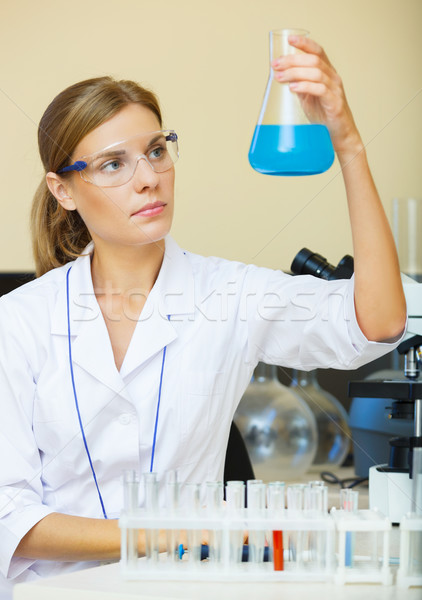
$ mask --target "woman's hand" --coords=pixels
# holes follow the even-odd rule
[[[292,91],[298,94],[304,111],[310,122],[324,124],[328,128],[334,148],[339,156],[345,153],[353,155],[362,149],[363,145],[345,96],[341,78],[331,64],[323,49],[314,41],[305,37],[290,35],[289,44],[302,52],[283,56],[273,61],[272,66],[275,78],[282,83],[288,83]]]

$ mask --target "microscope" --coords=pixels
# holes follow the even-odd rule
[[[419,377],[422,364],[422,285],[402,274],[403,285],[408,309],[408,325],[405,339],[397,348],[398,352],[404,356],[404,372],[402,377],[394,379],[349,382],[349,397],[382,398],[392,400],[388,415],[392,419],[408,419],[413,417],[414,431],[411,437],[396,437],[389,440],[390,450],[389,463],[370,467],[369,472],[369,508],[377,508],[391,519],[392,523],[398,523],[407,512],[422,514],[422,381]]]
[[[408,325],[404,341],[396,348],[405,358],[403,376],[393,379],[355,381],[349,382],[349,396],[356,398],[385,398],[388,409],[388,419],[414,419],[413,436],[407,437],[395,437],[390,440],[390,463],[369,467],[369,508],[377,508],[391,519],[392,523],[398,523],[407,512],[422,514],[422,380],[419,376],[422,365],[422,285],[410,277],[402,274],[402,279],[408,311]],[[329,264],[325,258],[304,248],[296,256],[291,265],[292,272],[296,274],[308,274],[327,279],[350,278],[353,273],[353,257],[346,255],[336,267]],[[370,448],[365,448],[365,452],[370,452]]]

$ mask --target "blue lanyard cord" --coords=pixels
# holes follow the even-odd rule
[[[156,416],[154,430],[151,458],[150,468],[150,472],[153,472],[153,469],[155,453],[156,442],[159,413],[161,397],[162,382],[166,353],[167,346],[165,346],[163,350],[163,354],[161,370],[159,388]],[[170,322],[170,313],[167,317]]]
[[[81,432],[86,452],[100,501],[103,514],[105,519],[108,519],[101,494],[99,488],[95,472],[88,447],[80,414],[75,385],[73,369],[71,342],[70,316],[69,301],[69,274],[72,267],[67,270],[66,279],[67,305],[68,338],[68,346],[70,369],[74,398]]]

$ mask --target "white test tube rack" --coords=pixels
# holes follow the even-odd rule
[[[333,508],[330,513],[333,518],[337,535],[337,567],[334,578],[334,582],[339,584],[354,583],[377,583],[385,585],[392,585],[392,574],[389,564],[389,549],[391,526],[391,521],[377,510],[356,510],[356,512],[350,512],[346,510],[337,510]],[[358,535],[366,537],[365,556],[355,555],[353,538]],[[381,544],[381,552],[378,548],[379,540]],[[369,557],[367,552],[369,548]]]
[[[407,588],[415,586],[422,586],[422,515],[413,513],[409,513],[402,518],[400,525],[400,563],[397,575],[397,586],[403,588]]]
[[[286,510],[282,517],[273,518],[268,509],[263,509],[261,516],[250,517],[246,509],[240,509],[236,515],[224,507],[220,516],[209,517],[205,508],[200,510],[196,516],[190,516],[181,511],[171,516],[164,510],[152,515],[143,509],[139,509],[130,513],[122,513],[119,522],[121,530],[121,566],[123,577],[129,580],[150,580],[168,578],[172,580],[223,581],[330,581],[333,575],[334,565],[334,522],[330,515],[315,517],[304,512],[300,514]],[[206,560],[193,562],[184,557],[179,561],[169,560],[165,553],[160,554],[158,560],[143,559],[136,561],[129,559],[137,551],[133,547],[133,540],[137,538],[131,532],[138,530],[204,530],[220,534],[222,543],[219,561]],[[285,548],[283,570],[274,570],[273,561],[263,562],[233,562],[230,550],[230,533],[235,532],[256,532],[265,532],[268,540],[273,531],[282,531],[284,538],[288,543],[290,536],[301,537],[301,548]],[[316,561],[312,544],[313,536],[319,536],[323,555],[319,554]]]
[[[126,477],[125,482],[128,501],[119,521],[121,532],[121,569],[124,578],[130,580],[150,580],[161,579],[203,581],[277,581],[355,583],[377,583],[388,585],[392,584],[392,575],[389,565],[389,540],[391,528],[391,521],[377,510],[357,510],[358,491],[342,490],[340,496],[340,510],[333,509],[327,513],[327,488],[320,482],[292,485],[287,488],[287,509],[284,508],[284,483],[275,481],[268,485],[268,508],[263,507],[263,502],[255,503],[259,495],[259,486],[254,489],[254,500],[249,508],[244,508],[244,482],[228,482],[226,506],[222,501],[222,483],[208,482],[207,497],[210,505],[202,508],[199,502],[199,486],[188,484],[190,498],[187,506],[181,507],[174,492],[174,481],[170,487],[171,505],[161,510],[156,501],[148,503],[148,490],[155,492],[158,484],[152,473],[143,478],[147,491],[146,508],[139,508],[134,500],[136,483],[132,476]],[[406,548],[409,544],[406,532],[418,531],[422,536],[422,519],[418,517],[403,522],[402,552],[405,559],[401,564],[399,578],[402,586],[420,585],[420,578],[416,579],[406,568]],[[241,561],[244,534],[249,534],[249,543],[261,545],[264,537],[269,547],[269,558],[267,562],[257,559],[259,552],[249,544],[249,555],[246,562]],[[137,543],[139,530],[144,530],[148,541],[155,540],[155,547],[149,547],[146,558],[138,559]],[[198,545],[203,531],[208,532],[209,544],[209,559],[201,560]],[[169,552],[158,553],[158,531],[165,531]],[[277,564],[272,546],[275,532],[282,537],[281,568],[279,546]],[[354,542],[357,535],[364,535],[366,543],[358,545],[370,556],[358,556],[354,550]],[[187,553],[179,557],[178,550],[181,530],[188,541]],[[250,483],[265,485],[255,481]]]

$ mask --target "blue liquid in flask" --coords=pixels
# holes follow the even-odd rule
[[[260,173],[269,175],[296,176],[318,174],[327,170],[332,164],[334,160],[334,152],[329,133],[325,125],[315,124],[304,124],[300,125],[260,125],[256,126],[248,156],[251,166]]]

